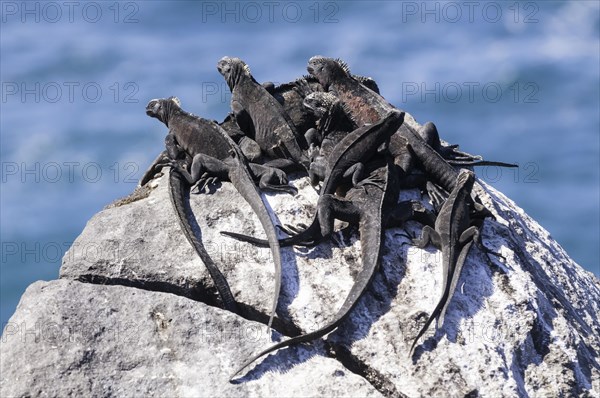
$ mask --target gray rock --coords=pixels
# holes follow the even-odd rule
[[[2,397],[27,396],[163,396],[173,397],[306,396],[314,397],[347,395],[349,390],[358,396],[382,396],[361,377],[348,371],[338,362],[326,356],[322,349],[293,348],[288,350],[285,361],[266,361],[255,375],[238,384],[228,383],[228,375],[260,344],[265,344],[265,326],[186,298],[170,294],[119,286],[106,286],[62,280],[47,282],[37,282],[30,286],[23,296],[16,313],[5,328],[0,349],[2,357],[0,387]]]
[[[325,339],[327,350],[341,365],[344,376],[353,370],[385,396],[578,396],[598,396],[600,383],[600,280],[574,263],[549,234],[512,202],[488,185],[480,183],[478,192],[497,220],[486,219],[482,232],[484,245],[504,257],[487,256],[475,246],[470,252],[460,282],[460,288],[451,301],[444,325],[437,331],[431,330],[420,341],[413,359],[408,358],[409,345],[441,295],[441,255],[433,248],[418,249],[407,245],[403,229],[386,230],[383,261],[373,283],[347,321]],[[141,289],[166,292],[218,306],[209,274],[181,232],[168,197],[166,177],[154,181],[155,188],[120,201],[94,216],[64,258],[60,277],[84,282],[125,285],[124,291]],[[266,321],[272,300],[274,271],[269,249],[260,249],[219,235],[220,229],[264,236],[259,221],[230,183],[224,183],[211,195],[192,195],[191,201],[207,249],[226,275],[236,299],[242,304],[244,318]],[[283,249],[283,284],[278,313],[283,322],[277,327],[286,333],[292,324],[305,333],[325,324],[341,305],[360,267],[360,243],[354,229],[340,231],[330,241],[311,249]],[[266,390],[283,378],[279,372],[272,377],[270,371],[288,370],[299,384],[307,378],[320,385],[336,382],[330,370],[316,371],[317,376],[303,376],[304,369],[314,370],[314,353],[323,353],[319,342],[314,350],[284,349],[258,361],[240,383],[264,383]],[[317,196],[305,177],[292,181],[299,190],[299,195],[271,194],[264,195],[280,224],[310,222]],[[225,369],[212,371],[224,380],[229,372],[244,359],[235,354],[240,347],[225,344],[209,355],[229,358]],[[214,307],[202,306],[219,319],[233,319],[241,325],[245,320]],[[272,343],[264,340],[244,343],[245,355],[259,351]],[[410,221],[405,228],[411,234],[420,234],[421,225]],[[417,191],[407,191],[400,200],[421,198]],[[191,301],[190,307],[176,309],[180,317],[190,317]],[[358,390],[347,390],[339,395],[364,395]],[[298,390],[297,395],[310,395],[312,390]],[[148,297],[148,308],[159,304]],[[192,344],[181,337],[175,344]],[[258,389],[250,394],[270,394]],[[114,390],[121,388],[115,376]],[[19,351],[12,346],[2,352]],[[84,313],[79,324],[86,325]],[[233,330],[223,325],[224,333]],[[296,395],[291,389],[284,395]],[[32,384],[30,378],[21,383]]]

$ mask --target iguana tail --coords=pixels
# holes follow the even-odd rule
[[[496,161],[477,160],[477,161],[453,160],[451,159],[446,161],[452,165],[459,166],[494,166],[510,168],[515,168],[520,167],[516,164],[514,164]]]
[[[177,214],[182,231],[205,265],[215,284],[217,290],[223,302],[224,308],[234,313],[238,313],[238,308],[227,281],[210,256],[207,252],[201,240],[195,235],[194,230],[200,230],[195,218],[189,202],[189,184],[179,171],[171,168],[169,173],[170,197],[173,206]]]
[[[314,222],[309,228],[295,235],[278,240],[280,247],[287,247],[296,245],[303,246],[311,246],[319,242],[322,237],[319,233],[320,228],[318,222]],[[269,241],[267,240],[248,235],[227,231],[219,231],[222,235],[231,237],[237,240],[250,243],[259,247],[269,247]]]
[[[311,341],[322,337],[337,328],[347,317],[365,291],[372,278],[379,263],[381,244],[381,227],[377,225],[376,217],[369,218],[374,228],[369,230],[367,234],[368,235],[367,242],[361,243],[361,247],[365,248],[362,254],[363,268],[357,277],[357,281],[353,286],[342,306],[328,324],[321,329],[280,342],[262,351],[245,361],[230,377],[230,382],[238,374],[248,366],[258,359],[278,349],[297,344]],[[361,241],[363,240],[363,233],[366,231],[361,227]]]
[[[382,239],[382,229],[381,220],[385,190],[385,186],[380,199],[379,214],[362,214],[359,227],[361,242],[361,256],[363,267],[359,273],[353,286],[341,307],[330,322],[321,329],[280,342],[264,350],[250,358],[231,376],[230,381],[239,373],[257,359],[278,349],[299,343],[308,342],[321,337],[329,333],[338,327],[347,317],[365,291],[372,279],[379,264],[381,255]]]
[[[436,324],[436,329],[442,327],[448,306],[457,286],[467,254],[468,254],[473,242],[471,240],[462,247],[456,259],[452,260],[452,264],[449,265],[447,280],[444,281],[444,291],[438,303],[426,322],[423,326],[414,340],[409,351],[409,359],[413,355],[415,346],[420,338],[427,330],[433,321],[437,319]]]
[[[273,303],[267,327],[271,327],[276,311],[281,288],[281,258],[280,247],[275,228],[267,209],[257,188],[249,172],[242,159],[238,158],[239,163],[229,174],[230,180],[236,189],[244,198],[248,202],[259,219],[267,236],[267,240],[264,242],[266,246],[270,247],[275,267],[275,286]]]

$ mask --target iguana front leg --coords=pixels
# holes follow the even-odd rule
[[[422,230],[421,237],[412,240],[413,245],[421,249],[425,248],[429,243],[430,243],[439,250],[442,244],[441,242],[441,238],[439,234],[435,229],[428,225],[425,225]]]
[[[317,147],[321,145],[322,139],[321,135],[320,135],[318,130],[315,128],[310,128],[305,132],[304,136],[306,141],[310,148],[311,147]]]
[[[252,119],[248,113],[244,108],[239,102],[235,100],[231,102],[231,108],[235,119],[238,126],[246,136],[252,138],[256,137],[254,126]]]
[[[309,170],[309,174],[311,185],[316,186],[319,182],[324,180],[326,176],[327,160],[324,156],[317,156],[311,163]]]
[[[171,161],[170,166],[178,170],[181,174],[192,187],[198,184],[199,192],[203,192],[208,184],[212,184],[220,180],[227,180],[230,167],[227,163],[213,157],[203,154],[197,154],[192,160],[192,162],[189,173],[178,161]]]

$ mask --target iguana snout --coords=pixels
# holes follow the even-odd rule
[[[146,109],[146,114],[149,116],[153,117],[157,117],[161,106],[160,102],[161,101],[157,99],[153,99],[147,104]]]

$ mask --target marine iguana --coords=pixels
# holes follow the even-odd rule
[[[431,243],[442,252],[443,270],[443,293],[437,305],[417,335],[412,344],[409,353],[409,357],[413,354],[415,346],[419,339],[426,331],[432,322],[437,318],[436,329],[442,326],[444,318],[450,299],[453,295],[465,260],[473,243],[479,240],[479,227],[471,225],[469,214],[469,200],[474,181],[474,173],[468,170],[462,170],[457,177],[454,187],[449,196],[442,206],[436,219],[434,229],[427,225],[423,228],[421,238],[412,241],[417,247],[422,248]]]
[[[281,105],[267,90],[254,79],[246,63],[238,58],[223,57],[217,64],[217,69],[224,77],[232,93],[231,107],[239,126],[246,134],[255,140],[266,154],[274,158],[287,158],[290,162],[300,165],[308,172],[310,161],[303,150],[307,149],[303,135],[299,133]]]
[[[458,144],[446,145],[442,145],[437,128],[433,122],[426,122],[418,132],[425,142],[437,152],[449,163],[456,166],[488,166],[511,167],[517,167],[517,165],[513,164],[495,161],[489,161],[483,160],[482,156],[478,155],[474,155],[458,150]]]
[[[183,111],[177,98],[172,97],[167,99],[156,99],[149,102],[146,108],[147,115],[156,118],[165,124],[169,129],[167,151],[171,150],[177,144],[192,158],[191,173],[184,169],[179,162],[174,162],[170,165],[192,185],[201,180],[203,170],[222,179],[228,179],[249,204],[257,215],[265,231],[273,257],[275,266],[275,287],[273,303],[268,325],[271,326],[277,306],[281,282],[281,260],[280,249],[275,229],[265,205],[253,181],[249,166],[238,147],[228,135],[218,124]],[[187,219],[182,214],[178,212],[182,226],[190,242]],[[180,206],[176,202],[183,201],[183,196],[177,196],[174,202],[177,210]]]
[[[310,146],[311,158],[311,163],[309,176],[313,185],[325,179],[325,175],[327,163],[327,158],[337,143],[341,141],[345,135],[357,128],[356,124],[349,118],[341,102],[333,94],[324,92],[315,92],[308,95],[303,101],[303,105],[312,111],[317,118],[316,123],[316,128],[311,129],[306,132],[305,136]]]
[[[307,138],[308,144],[320,145],[324,138],[337,131],[341,131],[346,133],[354,130],[358,127],[354,121],[349,117],[349,113],[339,99],[332,94],[327,92],[315,92],[307,95],[303,102],[303,106],[311,111],[316,116],[315,127],[315,131],[310,140]]]
[[[307,111],[302,105],[304,99],[312,93],[319,93],[325,91],[315,77],[310,75],[305,75],[293,81],[277,85],[271,82],[267,82],[263,83],[263,87],[281,104],[295,126],[298,132],[304,133],[314,126],[315,119],[312,113]],[[363,76],[353,75],[354,78],[377,93],[379,93],[379,89],[376,83],[372,78]]]
[[[362,268],[358,274],[356,280],[341,307],[327,324],[318,330],[280,342],[262,351],[245,361],[240,368],[233,373],[230,380],[245,368],[261,357],[278,349],[295,344],[307,342],[317,339],[329,333],[335,329],[346,319],[366,290],[379,266],[383,239],[384,227],[399,226],[415,214],[414,202],[397,203],[399,191],[393,165],[388,160],[386,164],[380,165],[366,178],[349,190],[346,198],[338,198],[331,194],[323,195],[321,211],[324,216],[323,220],[333,228],[334,218],[358,224],[361,244],[361,254]]]
[[[229,113],[223,121],[219,124],[227,133],[230,137],[239,147],[246,159],[252,164],[256,163],[260,164],[262,161],[262,153],[260,148],[256,142],[244,134],[239,128],[232,113]],[[139,186],[143,186],[156,176],[164,166],[169,163],[169,159],[165,150],[153,161],[140,180]],[[267,174],[267,178],[263,180],[263,184],[272,178],[270,185],[276,185],[276,180],[283,181],[287,179],[286,175],[278,170],[272,170],[263,171],[258,170],[254,177],[258,176],[259,183],[265,174]]]
[[[295,235],[280,240],[281,246],[300,245],[310,245],[320,241],[331,233],[326,206],[324,202],[326,195],[334,194],[344,180],[351,176],[352,185],[356,185],[362,178],[364,171],[364,164],[380,151],[404,120],[404,113],[393,109],[388,115],[374,124],[361,127],[346,135],[334,148],[328,159],[327,176],[322,186],[317,203],[317,211],[310,226]],[[265,241],[254,237],[227,231],[221,231],[221,234],[258,245],[264,245]]]
[[[396,108],[381,96],[352,77],[346,64],[338,60],[321,56],[315,56],[309,59],[307,69],[310,74],[316,77],[324,88],[338,97],[350,112],[353,119],[359,126],[377,121],[391,110]],[[504,163],[487,161],[483,162],[480,156],[471,155],[458,151],[455,146],[442,146],[435,126],[430,126],[422,132],[432,134],[423,138],[431,140],[431,144],[447,159],[461,161],[460,165],[495,165],[503,167],[515,167],[517,166]],[[396,164],[402,168],[407,167],[407,161],[405,147],[405,141],[399,135],[391,137],[390,146],[390,152],[394,156]],[[405,130],[416,124],[413,117],[407,113],[405,122],[400,129]]]

